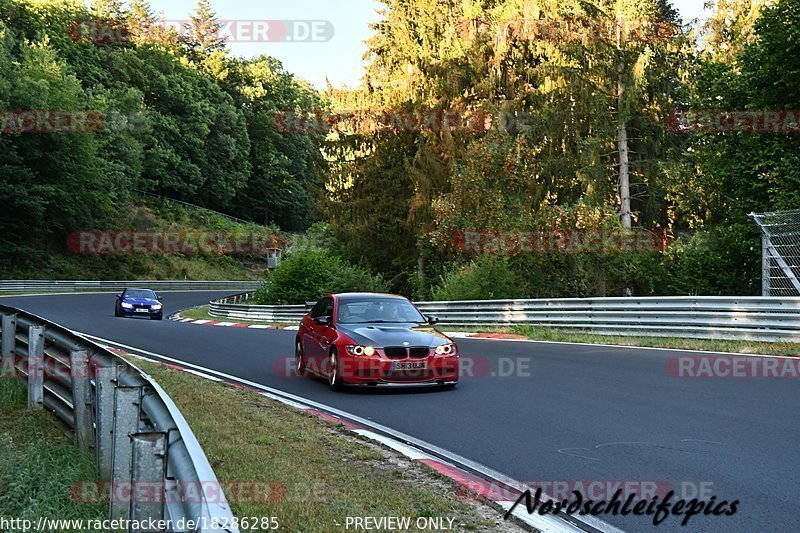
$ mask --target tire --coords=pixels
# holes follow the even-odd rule
[[[306,377],[308,375],[307,370],[307,363],[303,353],[302,343],[301,343],[300,339],[296,339],[295,356],[295,370],[298,376],[302,377]]]
[[[115,305],[115,308],[114,313],[115,317],[122,317],[124,316],[121,311],[117,305]]]
[[[153,320],[159,320],[159,321],[163,319],[163,314],[158,314],[160,315],[151,316],[150,319]]]
[[[338,353],[335,347],[330,351],[329,366],[329,374],[328,378],[330,389],[335,392],[339,392],[343,389],[344,385],[340,371]]]

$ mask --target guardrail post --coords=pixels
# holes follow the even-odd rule
[[[72,350],[70,354],[70,367],[72,386],[74,425],[76,444],[81,449],[89,449],[94,445],[93,432],[93,421],[89,357],[89,350]]]
[[[145,521],[149,520],[160,521],[164,519],[164,496],[166,465],[167,441],[167,434],[162,432],[146,432],[131,435],[132,447],[131,502],[129,512],[130,519],[136,521]],[[151,531],[142,529],[131,531]]]
[[[1,349],[0,370],[0,376],[17,375],[14,364],[16,340],[16,314],[2,314],[2,335],[0,338]]]
[[[44,326],[29,326],[28,337],[28,408],[33,409],[43,409],[44,364]]]
[[[98,473],[101,479],[111,480],[112,476],[113,441],[115,396],[115,389],[117,378],[117,365],[113,365],[106,367],[97,367],[95,378],[95,399],[94,403],[96,423],[96,461]]]
[[[138,387],[117,387],[114,394],[115,400],[114,404],[113,447],[110,518],[114,520],[127,519],[131,503],[120,497],[129,493],[127,484],[131,482],[132,460],[132,444],[130,436],[139,432],[139,425],[142,388]]]

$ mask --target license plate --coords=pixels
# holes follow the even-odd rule
[[[399,371],[422,370],[427,370],[428,367],[427,362],[396,362],[391,364],[391,371]]]
[[[140,313],[149,313],[149,309],[143,309],[139,308],[141,309],[136,309],[135,312]]]

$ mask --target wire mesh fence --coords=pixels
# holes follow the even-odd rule
[[[749,214],[762,230],[762,296],[791,297],[800,296],[800,210],[757,214],[753,213]]]

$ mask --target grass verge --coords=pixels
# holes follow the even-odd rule
[[[457,497],[457,486],[424,466],[406,459],[337,425],[284,405],[253,392],[209,381],[153,363],[136,360],[135,364],[152,375],[175,401],[193,429],[223,487],[239,484],[270,484],[268,502],[228,494],[235,517],[276,517],[283,531],[327,531],[344,530],[346,516],[386,516],[429,517],[454,518],[453,529],[475,531],[522,531],[515,524],[503,521],[499,513],[486,506]]]
[[[82,452],[57,428],[51,414],[41,411],[27,410],[27,390],[24,382],[16,379],[0,378],[0,458],[0,516],[36,522],[37,518],[100,520],[107,518],[109,508],[104,504],[78,504],[70,498],[70,489],[74,484],[82,482],[94,482],[97,478],[94,459],[91,453]]]
[[[662,348],[668,349],[691,350],[748,354],[773,355],[800,356],[800,346],[796,343],[782,343],[695,339],[648,337],[626,337],[571,333],[552,329],[527,326],[516,326],[507,331],[533,340],[595,344],[602,344]]]

